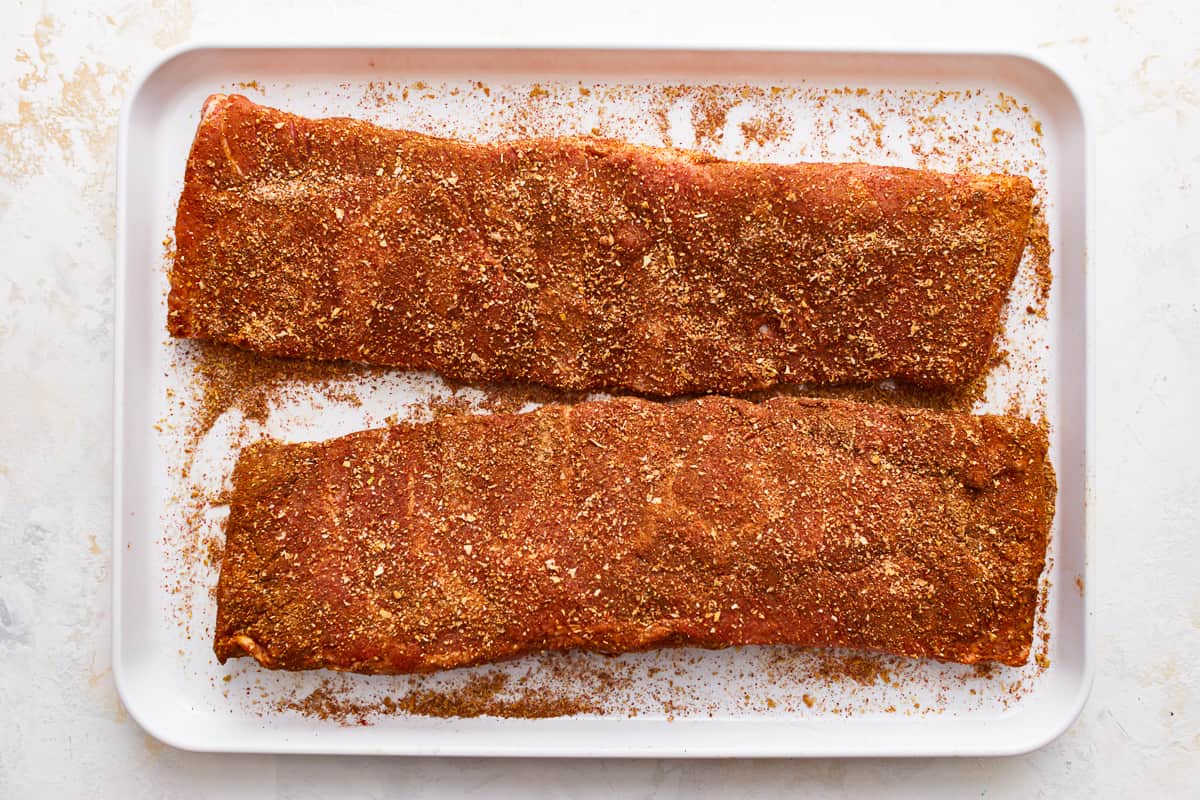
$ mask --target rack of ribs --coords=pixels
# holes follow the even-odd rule
[[[176,222],[167,325],[174,336],[221,341],[270,355],[353,361],[440,373],[455,380],[534,382],[565,389],[615,389],[656,396],[704,392],[743,392],[783,383],[817,385],[897,380],[936,389],[965,386],[984,370],[1024,245],[1034,193],[1023,176],[955,174],[858,164],[780,164],[723,161],[700,153],[585,137],[545,138],[482,144],[387,129],[352,119],[309,119],[255,104],[242,96],[214,95],[207,100],[191,150]]]
[[[708,648],[763,644],[853,648],[960,662],[1024,663],[1028,656],[1056,489],[1044,431],[1021,418],[875,406],[844,401],[779,397],[760,405],[717,396],[673,403],[626,399],[544,407],[526,414],[466,415],[364,431],[318,443],[259,442],[245,450],[237,463],[219,584],[215,650],[220,660],[249,655],[266,667],[293,670],[323,668],[370,673],[423,672],[495,661],[539,650],[572,648],[617,653],[678,644]]]

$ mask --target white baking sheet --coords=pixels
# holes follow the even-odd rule
[[[198,47],[178,51],[151,69],[132,94],[122,120],[119,175],[114,553],[114,674],[127,709],[150,733],[176,746],[201,750],[405,754],[732,756],[1002,754],[1032,749],[1058,735],[1079,711],[1090,684],[1086,603],[1086,497],[1090,375],[1087,345],[1087,142],[1082,111],[1060,77],[1031,59],[1003,54]],[[1023,311],[1037,302],[1032,260],[1024,264],[1014,292],[1006,342],[1010,358],[995,371],[979,408],[1047,414],[1060,489],[1042,634],[1041,663],[983,674],[969,667],[899,659],[846,660],[849,655],[779,648],[664,651],[613,658],[584,654],[546,656],[422,678],[272,673],[245,659],[218,666],[210,650],[216,568],[205,561],[205,542],[219,539],[222,511],[217,503],[240,445],[265,434],[292,440],[324,438],[401,417],[420,417],[447,400],[479,406],[483,393],[449,387],[432,375],[403,373],[347,380],[340,394],[299,382],[277,398],[265,423],[226,412],[199,442],[189,442],[188,426],[195,413],[193,344],[170,341],[165,332],[164,236],[170,234],[187,151],[206,95],[232,91],[305,115],[351,115],[395,126],[480,139],[529,134],[600,133],[648,143],[696,147],[727,157],[778,161],[855,160],[933,168],[1024,171],[1039,185],[1049,225],[1054,279],[1046,320]],[[508,681],[495,700],[587,697],[597,711],[549,719],[437,718],[381,709],[380,698],[435,698],[495,680]]]

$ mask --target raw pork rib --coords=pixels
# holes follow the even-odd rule
[[[449,417],[304,444],[259,443],[245,451],[237,464],[219,585],[215,648],[220,659],[250,655],[268,668],[407,673],[465,666],[547,649],[579,648],[612,653],[681,644],[712,648],[749,644],[836,646],[963,662],[1026,662],[1056,494],[1044,431],[1019,418],[901,409],[838,401],[779,398],[760,404],[709,396],[672,405],[631,399],[543,407],[527,414]]]
[[[1033,190],[1027,177],[942,173],[856,164],[773,164],[724,161],[698,153],[577,136],[478,144],[377,127],[350,119],[308,119],[254,104],[242,96],[210,97],[189,157],[176,225],[168,323],[173,336],[217,340],[271,355],[355,361],[437,372],[457,380],[535,382],[568,389],[608,388],[660,396],[704,392],[741,392],[782,383],[822,385],[896,379],[933,388],[961,387],[982,373],[1000,323],[1000,312],[1023,251]]]

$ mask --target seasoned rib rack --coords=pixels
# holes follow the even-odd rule
[[[176,225],[168,323],[172,335],[221,341],[271,355],[355,361],[434,371],[458,380],[535,382],[570,389],[609,388],[661,396],[700,392],[740,392],[788,382],[818,385],[895,379],[935,388],[960,387],[981,374],[1000,323],[1001,308],[1019,263],[1031,214],[1032,185],[1026,177],[942,173],[856,164],[778,164],[727,162],[697,153],[578,136],[480,144],[382,128],[349,119],[311,120],[255,104],[243,97],[215,95],[207,101],[188,162]]]
[[[244,452],[237,464],[219,585],[215,648],[219,659],[250,655],[266,667],[388,673],[422,672],[499,660],[538,650],[576,648],[614,653],[668,645],[786,644],[856,648],[970,663],[990,660],[1015,665],[1027,661],[1055,494],[1044,431],[1019,418],[900,409],[839,401],[779,398],[760,404],[710,397],[671,405],[628,399],[541,408],[528,414],[453,417],[362,432],[315,444],[258,443]]]

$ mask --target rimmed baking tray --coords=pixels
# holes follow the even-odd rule
[[[526,49],[192,46],[165,55],[136,83],[122,115],[119,141],[114,468],[113,668],[118,690],[128,710],[151,735],[181,748],[217,751],[535,756],[798,756],[997,755],[1033,750],[1063,732],[1081,709],[1091,683],[1086,583],[1091,400],[1088,137],[1082,107],[1069,85],[1049,67],[1026,56],[1000,53],[700,50],[692,49]],[[527,133],[601,133],[647,142],[704,148],[722,156],[771,160],[867,160],[942,169],[1004,167],[1027,170],[1037,183],[1049,230],[1054,282],[1042,316],[1015,307],[1039,289],[1020,280],[1009,318],[1009,361],[995,372],[979,408],[1017,407],[1049,421],[1059,493],[1037,663],[987,676],[956,665],[903,662],[881,680],[806,686],[813,656],[750,648],[712,653],[682,650],[622,657],[618,666],[634,677],[611,712],[541,719],[433,717],[365,711],[356,715],[305,714],[298,700],[323,687],[321,675],[270,674],[244,662],[219,667],[210,652],[213,570],[193,569],[185,562],[202,556],[180,544],[182,435],[175,423],[179,393],[186,393],[188,353],[165,334],[164,236],[169,236],[187,152],[205,96],[233,90],[304,115],[356,115],[386,124],[480,138]],[[421,399],[456,393],[433,377],[416,375],[376,382],[347,404],[300,400],[276,405],[262,425],[237,418],[218,423],[189,456],[189,478],[217,491],[246,432],[312,439],[375,423]],[[365,707],[386,678],[346,678],[337,690]],[[595,669],[588,656],[556,662],[557,669]],[[537,661],[502,669],[537,673]],[[216,513],[204,523],[220,529]]]

